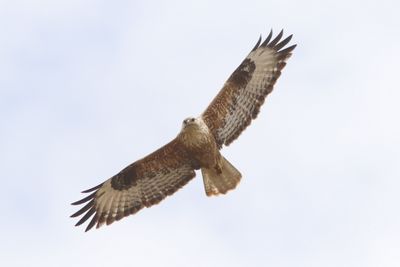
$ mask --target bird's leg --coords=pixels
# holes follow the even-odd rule
[[[214,168],[219,176],[222,172],[222,158],[220,154],[219,154],[217,158],[216,163],[214,167]]]

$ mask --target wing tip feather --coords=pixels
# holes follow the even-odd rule
[[[93,216],[92,220],[91,221],[85,231],[85,232],[91,229],[93,220],[96,221],[97,216],[97,212],[95,204],[95,198],[100,197],[97,195],[99,188],[105,183],[102,183],[98,185],[89,189],[82,191],[82,193],[91,193],[91,194],[75,202],[71,203],[71,205],[77,205],[86,204],[76,212],[69,217],[74,218],[83,215],[75,225],[75,226],[79,226],[86,222],[88,220]]]
[[[251,52],[256,50],[260,45],[262,39],[262,35],[261,34],[256,44],[251,51]]]
[[[102,183],[98,185],[89,189],[83,191],[80,193],[89,193],[96,190],[100,188],[104,183]]]
[[[276,44],[280,41],[283,35],[283,28],[279,33],[267,46],[267,47],[272,48],[274,48]]]
[[[264,41],[263,42],[261,46],[264,47],[266,47],[271,39],[273,34],[273,30],[271,29],[268,35]]]
[[[289,47],[282,50],[281,49],[285,47],[291,40],[293,36],[293,34],[291,34],[285,38],[286,39],[281,40],[283,36],[284,32],[283,28],[272,40],[273,34],[273,30],[271,29],[268,35],[264,41],[257,47],[253,48],[252,52],[253,51],[259,47],[267,47],[273,49],[280,54],[290,53],[296,46],[297,45],[293,45]]]
[[[296,44],[285,47],[292,40],[293,34],[289,35],[283,39],[284,32],[283,28],[274,38],[273,35],[273,31],[272,28],[265,40],[259,45],[260,53],[253,56],[256,57],[262,55],[266,48],[273,50],[271,52],[274,56],[276,60],[276,69],[273,70],[273,77],[268,79],[267,86],[263,90],[263,95],[262,99],[258,99],[250,113],[248,119],[241,122],[240,127],[233,131],[220,135],[216,126],[210,123],[211,127],[214,127],[213,131],[219,148],[222,148],[223,145],[227,146],[231,144],[251,123],[258,115],[260,111],[261,106],[264,102],[266,97],[273,89],[273,87],[281,73],[281,70],[285,67],[286,63],[285,61],[292,55],[291,52],[296,48]],[[207,109],[203,114],[207,113],[210,108]],[[210,111],[211,115],[213,113]]]
[[[133,200],[129,206],[119,206],[115,215],[109,211],[105,212],[95,204],[98,203],[102,203],[108,199],[97,200],[105,194],[104,189],[99,193],[100,186],[96,186],[97,191],[93,192],[93,189],[85,190],[86,192],[92,192],[90,195],[78,201],[71,203],[74,205],[86,204],[76,212],[69,217],[73,218],[82,216],[74,226],[79,226],[90,220],[84,231],[87,232],[96,226],[96,228],[100,228],[103,224],[109,225],[123,218],[136,213],[145,207],[149,207],[160,202],[170,194],[165,194],[161,192],[159,194],[153,195],[146,201],[142,199]],[[170,193],[176,192],[180,188],[193,178],[195,177],[195,173],[192,169],[189,174],[187,173],[179,178],[176,182],[175,186]],[[120,192],[124,190],[116,190]]]

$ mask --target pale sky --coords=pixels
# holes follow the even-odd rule
[[[400,266],[400,89],[398,84],[400,31],[399,2],[395,1],[165,1],[118,1],[44,0],[32,1],[0,0],[0,162],[3,186],[0,201],[1,218],[0,223],[0,266],[272,266],[277,267]],[[96,185],[110,177],[132,162],[146,155],[175,137],[185,117],[199,115],[218,92],[224,82],[252,48],[260,34],[266,35],[272,27],[276,33],[283,28],[286,35],[294,34],[292,43],[299,44],[255,122],[231,145],[221,152],[244,174],[239,187],[225,196],[209,198],[205,196],[200,172],[192,182],[160,204],[107,227],[85,233],[83,227],[74,227],[76,221],[68,217],[77,209],[69,204],[81,198],[80,191]]]

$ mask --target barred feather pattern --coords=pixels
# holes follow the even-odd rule
[[[74,205],[87,204],[70,217],[77,217],[83,215],[76,225],[77,227],[90,219],[90,221],[86,228],[87,231],[94,227],[98,228],[104,224],[108,225],[125,217],[134,214],[143,208],[157,204],[162,200],[175,192],[195,177],[195,170],[196,166],[190,161],[190,158],[177,140],[175,140],[146,157],[130,165],[119,173],[98,186],[82,192],[91,194],[79,201],[72,203]]]
[[[224,145],[228,145],[234,141],[250,124],[252,120],[256,118],[266,97],[273,89],[275,83],[281,74],[281,71],[286,64],[286,60],[290,57],[296,45],[283,48],[291,41],[292,35],[282,40],[283,30],[272,40],[272,30],[265,40],[261,44],[261,37],[250,53],[228,79],[219,93],[207,108],[202,115],[203,119],[213,134],[220,149]]]
[[[175,192],[195,177],[195,169],[199,169],[201,160],[190,154],[179,138],[175,138],[173,141],[142,159],[130,165],[114,176],[99,185],[82,192],[90,194],[77,202],[71,204],[76,205],[84,205],[70,217],[81,217],[75,226],[79,226],[89,220],[86,231],[94,227],[98,228],[103,225],[112,223],[137,212],[145,207],[149,207],[158,203]],[[292,52],[296,45],[285,47],[291,40],[291,35],[281,41],[283,35],[282,31],[272,40],[272,31],[261,44],[261,37],[250,53],[228,79],[221,90],[201,116],[209,131],[211,140],[213,136],[219,149],[235,140],[257,115],[266,97],[273,89],[274,85]],[[211,192],[216,190],[211,188]]]

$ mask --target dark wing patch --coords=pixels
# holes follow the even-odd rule
[[[72,204],[77,205],[86,204],[70,217],[77,217],[83,215],[76,225],[78,226],[91,219],[85,231],[89,231],[95,224],[97,228],[105,224],[110,224],[136,212],[145,207],[149,207],[160,202],[167,196],[172,194],[195,177],[194,166],[190,160],[186,152],[176,139],[148,156],[128,166],[119,173],[96,187],[82,192],[92,194]]]
[[[276,81],[279,77],[283,68],[286,64],[286,60],[290,57],[296,45],[293,45],[282,50],[291,40],[292,34],[281,41],[283,34],[283,30],[272,40],[272,30],[265,40],[261,44],[261,37],[258,41],[256,45],[245,59],[229,78],[219,93],[207,108],[202,115],[203,119],[213,134],[220,149],[224,145],[228,145],[236,139],[258,114],[261,106],[264,102],[267,95],[271,92]]]

